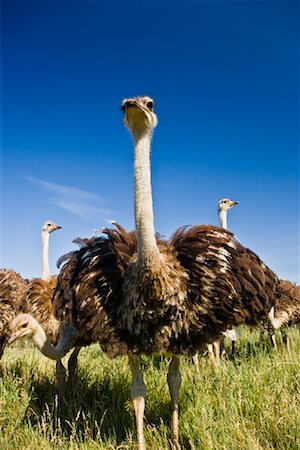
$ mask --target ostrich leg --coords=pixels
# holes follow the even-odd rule
[[[220,363],[221,349],[221,344],[219,339],[218,341],[214,341],[213,344],[215,351],[215,366],[218,367],[219,367]]]
[[[207,344],[207,347],[209,356],[215,367],[216,369],[218,366],[217,362],[214,352],[214,343],[212,344]]]
[[[235,342],[234,339],[231,343],[232,356],[235,357]]]
[[[192,359],[196,370],[197,374],[200,374],[199,363],[199,356],[198,352],[196,353],[192,356]]]
[[[273,331],[271,335],[270,333],[270,339],[273,346],[276,351],[278,350],[276,339],[275,332]]]
[[[65,399],[65,395],[66,377],[66,371],[61,361],[62,360],[57,360],[56,363],[56,376],[58,387],[59,394],[61,399]]]
[[[78,366],[78,355],[80,351],[81,347],[76,347],[73,351],[68,361],[68,368],[69,382],[72,383],[73,383],[74,379],[74,376]]]
[[[130,356],[129,359],[132,375],[131,396],[133,403],[135,411],[136,422],[138,442],[138,450],[146,450],[143,427],[143,422],[144,412],[146,393],[146,387],[143,380],[142,372],[140,368],[140,361],[138,356]]]
[[[291,355],[290,341],[288,336],[286,332],[285,331],[281,331],[282,335],[283,343],[285,344],[289,355]]]
[[[181,384],[180,362],[180,358],[178,356],[174,356],[171,361],[169,368],[168,377],[168,382],[171,399],[172,411],[172,422],[171,424],[172,432],[171,436],[174,450],[180,450],[179,438],[178,421],[178,409],[179,391]]]

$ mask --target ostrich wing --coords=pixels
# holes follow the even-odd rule
[[[178,255],[178,259],[187,272],[190,278],[189,289],[189,307],[195,320],[203,313],[210,333],[214,327],[223,332],[229,326],[235,326],[244,322],[250,324],[258,323],[261,319],[265,318],[279,293],[277,277],[254,253],[244,247],[234,239],[233,234],[219,227],[202,225],[189,228],[184,227],[177,230],[170,241]]]
[[[117,225],[117,228],[112,230],[108,229],[103,230],[105,237],[90,238],[82,245],[80,249],[70,254],[58,277],[58,281],[53,303],[56,317],[64,323],[72,323],[78,330],[83,345],[96,341],[100,342],[103,349],[111,356],[127,353],[127,346],[121,343],[116,324],[118,320],[117,313],[119,304],[123,297],[122,289],[123,275],[132,257],[136,250],[135,237],[134,233],[128,233],[121,227]]]

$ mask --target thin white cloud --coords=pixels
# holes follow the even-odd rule
[[[100,217],[113,215],[114,211],[96,206],[92,203],[96,202],[99,205],[107,202],[105,199],[93,193],[73,187],[57,184],[38,178],[28,176],[26,179],[33,184],[40,187],[44,190],[52,195],[47,200],[58,207],[87,220],[92,220]]]
[[[38,186],[42,187],[49,192],[55,193],[55,194],[69,197],[73,197],[77,199],[85,199],[89,200],[98,199],[99,197],[95,194],[76,188],[57,184],[47,181],[33,177],[29,176],[25,178],[32,183]]]

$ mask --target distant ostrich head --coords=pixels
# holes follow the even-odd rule
[[[42,231],[50,233],[58,229],[61,229],[61,227],[53,222],[49,221],[46,221],[43,226]]]
[[[223,199],[221,199],[218,203],[218,209],[219,211],[223,210],[226,211],[228,210],[239,203],[240,202],[235,201],[225,198]]]
[[[154,100],[147,96],[139,96],[139,97],[124,99],[122,102],[121,109],[125,114],[124,121],[125,125],[129,128],[133,135],[141,133],[145,131],[149,131],[154,128],[155,128],[158,122],[157,118],[153,110],[154,108]]]
[[[26,336],[30,337],[37,331],[38,327],[38,322],[29,314],[19,314],[12,320],[10,324],[11,334],[8,340],[9,345],[10,344],[14,342],[14,341],[18,339]]]

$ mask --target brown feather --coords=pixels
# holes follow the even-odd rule
[[[300,326],[300,287],[286,280],[280,280],[280,286],[282,289],[282,294],[276,302],[274,306],[274,314],[275,318],[283,318],[284,320],[282,327],[291,326],[293,325]]]
[[[87,343],[97,340],[110,357],[129,352],[136,353],[170,352],[184,354],[192,354],[203,345],[216,339],[229,327],[245,323],[252,325],[258,323],[264,318],[280,294],[280,290],[277,277],[255,254],[236,241],[231,233],[221,228],[212,226],[199,226],[179,229],[168,242],[157,239],[162,261],[155,268],[139,267],[136,263],[137,238],[134,232],[128,233],[117,224],[115,229],[102,230],[106,236],[86,240],[79,250],[72,252],[60,273],[54,297],[54,308],[57,319],[63,322],[71,322],[79,331],[79,341]]]
[[[2,355],[6,342],[6,341],[10,334],[10,323],[17,313],[18,313],[22,297],[26,288],[27,281],[22,278],[19,274],[14,271],[10,269],[0,269],[0,359]]]
[[[26,313],[31,314],[34,318],[40,322],[49,338],[54,345],[57,341],[58,335],[59,324],[54,315],[54,311],[52,302],[57,280],[57,276],[52,276],[50,280],[44,280],[40,278],[31,281],[22,299],[21,310]]]

